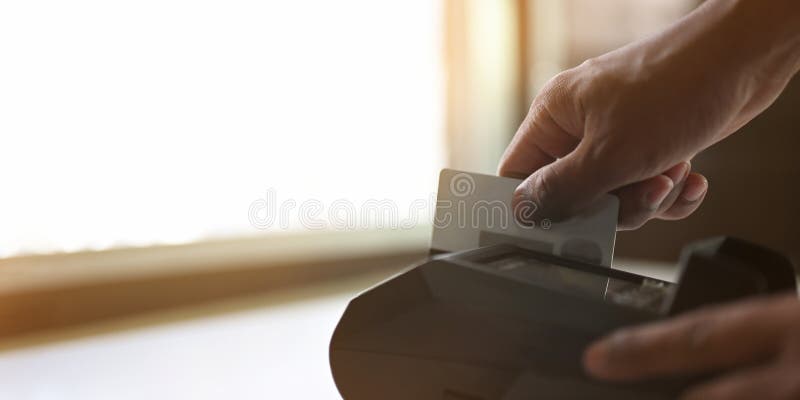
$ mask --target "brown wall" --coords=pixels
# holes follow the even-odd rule
[[[796,266],[800,264],[800,207],[797,202],[800,192],[800,160],[797,153],[800,149],[800,78],[796,77],[776,103],[764,113],[731,137],[701,154],[693,161],[693,168],[709,177],[709,193],[702,207],[687,220],[675,222],[654,221],[637,231],[619,233],[617,245],[617,256],[656,258],[674,261],[682,244],[696,239],[716,235],[733,235],[759,242],[791,254]]]

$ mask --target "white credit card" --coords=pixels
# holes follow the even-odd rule
[[[555,222],[544,219],[531,225],[517,221],[512,205],[512,199],[515,189],[523,181],[516,179],[444,169],[440,175],[431,247],[433,251],[451,252],[496,244],[513,244],[537,251],[610,267],[612,263],[617,224],[619,201],[615,196],[607,195],[581,213],[567,220]]]

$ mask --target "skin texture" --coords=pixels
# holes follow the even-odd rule
[[[668,322],[619,331],[591,346],[585,353],[584,363],[588,372],[599,379],[614,381],[628,381],[665,375],[730,370],[727,374],[689,389],[681,398],[714,400],[719,399],[800,399],[800,302],[794,293],[784,295],[747,301],[741,303],[705,309],[683,315]]]
[[[708,181],[701,174],[690,172],[690,161],[696,154],[730,135],[771,105],[800,66],[800,29],[800,4],[786,0],[756,1],[711,0],[663,32],[588,61],[558,75],[548,82],[536,98],[503,157],[499,167],[499,175],[527,179],[515,192],[515,201],[530,200],[538,205],[537,218],[562,219],[578,211],[605,193],[612,192],[620,198],[619,229],[635,229],[654,218],[669,220],[685,218],[699,207],[708,189]]]
[[[705,177],[691,171],[690,160],[701,151],[727,137],[770,106],[800,67],[800,0],[707,0],[702,6],[661,33],[586,62],[553,78],[541,91],[505,153],[499,167],[499,175],[526,179],[515,191],[514,200],[537,203],[536,218],[565,219],[606,193],[615,193],[620,199],[619,229],[636,229],[651,219],[685,219],[701,205],[709,186]],[[599,380],[622,381],[699,372],[725,371],[721,377],[689,389],[683,399],[800,399],[800,300],[795,293],[702,310],[660,323],[624,330],[594,344],[586,351],[584,362],[587,372]]]

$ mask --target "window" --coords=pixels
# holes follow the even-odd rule
[[[193,2],[182,0],[119,2],[38,0],[0,3],[0,131],[3,135],[0,257],[17,254],[173,243],[311,229],[368,229],[426,224],[430,220],[438,170],[444,166],[491,173],[539,86],[557,71],[653,31],[691,9],[696,0],[614,0],[600,8],[591,0],[521,0],[517,1],[447,0],[380,1],[356,0],[251,1],[247,0]]]
[[[246,1],[204,1],[168,0],[128,2],[74,1],[3,2],[0,9],[0,131],[4,137],[0,162],[4,182],[0,210],[0,257],[27,252],[73,251],[121,246],[184,242],[210,238],[258,234],[248,214],[253,203],[273,196],[278,205],[297,202],[285,222],[259,226],[266,231],[302,229],[297,208],[308,199],[328,207],[337,199],[346,199],[358,209],[366,201],[392,199],[399,213],[395,218],[404,218],[415,200],[429,198],[443,163],[443,80],[441,3],[429,0],[382,2],[366,0]],[[420,222],[428,219],[427,210],[417,210]],[[327,208],[318,217],[327,220]]]

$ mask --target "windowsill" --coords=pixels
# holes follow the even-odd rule
[[[426,251],[429,245],[430,226],[422,226],[413,229],[336,232],[308,232],[278,235],[270,235],[230,240],[205,241],[196,243],[135,248],[123,248],[110,250],[25,256],[0,259],[0,295],[60,287],[156,277],[199,273],[251,267],[266,268],[276,265],[297,264],[306,264],[324,261],[358,258],[366,258],[382,255]]]
[[[182,245],[119,249],[106,251],[28,256],[0,260],[0,338],[159,310],[310,285],[374,271],[396,271],[426,256],[429,247],[430,226],[406,230],[379,230],[355,232],[317,232],[197,243]]]

